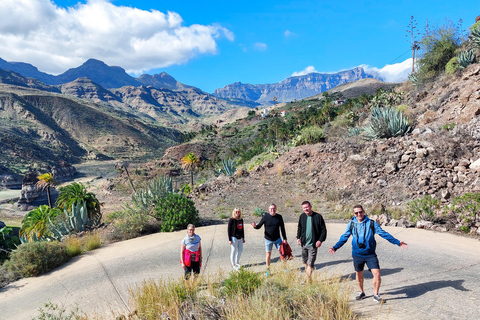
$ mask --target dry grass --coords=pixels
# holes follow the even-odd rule
[[[254,276],[261,279],[261,285],[249,294],[242,294],[226,295],[223,280],[234,273],[225,275],[222,271],[207,277],[203,276],[192,284],[186,284],[183,279],[168,280],[164,279],[157,281],[149,280],[131,289],[130,293],[136,315],[130,319],[185,319],[185,317],[199,319],[254,319],[258,320],[285,319],[358,319],[349,306],[349,301],[352,289],[338,277],[329,277],[326,273],[314,272],[310,285],[304,282],[305,274],[298,271],[299,265],[288,263],[288,269],[284,269],[282,264],[276,264],[271,267],[271,276],[266,277],[262,274],[255,274],[250,271],[243,273],[248,277]]]

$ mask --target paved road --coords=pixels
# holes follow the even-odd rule
[[[378,240],[378,253],[382,270],[382,283],[381,292],[388,301],[381,307],[372,301],[371,277],[367,271],[365,287],[368,298],[359,302],[354,301],[352,293],[352,305],[357,312],[376,319],[474,319],[480,304],[480,241],[472,239],[416,229],[384,228],[390,233],[409,244],[409,250],[402,250],[382,239]],[[0,319],[29,319],[38,314],[37,310],[44,302],[49,301],[69,307],[77,303],[80,309],[90,314],[110,314],[114,310],[124,314],[128,313],[128,288],[147,279],[157,279],[161,277],[181,277],[182,273],[179,263],[179,244],[186,232],[182,231],[168,234],[156,234],[106,246],[74,259],[67,264],[41,277],[20,280],[0,290]],[[196,228],[201,237],[204,250],[204,272],[216,272],[220,269],[229,270],[229,251],[225,225]],[[349,242],[334,255],[329,255],[326,250],[335,243],[345,228],[346,224],[327,224],[329,234],[326,242],[320,250],[316,268],[346,277],[354,276]],[[241,262],[252,265],[255,270],[264,270],[263,231],[254,230],[249,225],[245,233],[247,240]],[[296,233],[296,224],[287,224],[287,234],[292,244]],[[299,247],[292,245],[295,256],[300,254]]]

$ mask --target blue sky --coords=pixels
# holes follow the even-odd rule
[[[89,58],[96,58],[108,64],[121,66],[132,74],[167,72],[181,82],[198,87],[208,92],[234,82],[258,84],[278,82],[294,74],[300,74],[305,71],[334,72],[362,65],[378,68],[403,62],[412,56],[406,30],[412,14],[418,23],[418,30],[422,33],[427,19],[432,28],[443,24],[445,17],[456,23],[462,18],[464,30],[474,23],[476,15],[480,15],[480,2],[471,0],[455,1],[333,1],[189,1],[75,0],[0,0],[0,42],[4,44],[0,48],[0,57],[8,61],[30,62],[42,71],[57,74],[78,66]]]

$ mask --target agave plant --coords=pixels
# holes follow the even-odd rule
[[[371,140],[383,138],[387,138],[405,135],[407,133],[412,129],[409,119],[402,112],[397,110],[394,108],[388,107],[390,108],[373,108],[370,119],[370,124],[364,128],[365,134],[366,139]]]
[[[475,62],[475,58],[476,58],[474,53],[473,50],[466,50],[468,51],[463,51],[459,54],[457,55],[457,59],[459,64],[462,69]]]
[[[173,193],[172,181],[171,177],[161,176],[156,178],[151,181],[143,188],[134,193],[131,198],[133,207],[139,209],[145,213],[150,213],[158,202],[165,198],[169,193]]]
[[[66,208],[69,209],[74,205],[80,205],[81,203],[85,203],[88,213],[88,218],[94,226],[100,224],[101,218],[102,217],[101,210],[101,205],[95,194],[91,192],[88,192],[86,188],[83,184],[75,182],[71,184],[64,187],[59,188],[59,194],[56,203],[57,207],[64,209]]]
[[[473,28],[471,31],[469,38],[469,40],[473,48],[480,48],[480,28]]]
[[[237,161],[233,159],[230,159],[226,158],[228,159],[223,159],[221,160],[222,166],[220,166],[217,164],[215,169],[214,171],[216,175],[224,174],[228,176],[233,176],[233,173],[234,175],[236,169]]]

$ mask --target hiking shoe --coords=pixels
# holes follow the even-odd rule
[[[373,295],[373,300],[379,303],[382,303],[383,301],[382,297],[381,296],[377,294],[378,295]]]
[[[355,299],[357,300],[361,300],[365,297],[365,293],[363,292],[359,292],[356,297]]]

